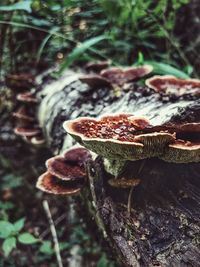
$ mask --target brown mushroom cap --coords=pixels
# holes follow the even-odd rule
[[[70,162],[63,157],[61,156],[57,156],[51,158],[46,161],[46,165],[49,173],[50,172],[53,175],[60,179],[68,181],[77,180],[85,180],[86,176],[87,176],[86,173],[84,166],[80,166],[77,164]]]
[[[25,107],[20,107],[17,111],[13,112],[13,116],[21,120],[31,122],[35,121],[35,118],[28,113]]]
[[[150,124],[146,118],[137,117],[129,114],[118,114],[116,115],[104,116],[98,119],[86,118],[81,118],[65,122],[63,126],[66,131],[76,140],[87,148],[94,152],[107,158],[120,158],[124,160],[136,160],[160,155],[164,153],[164,150],[167,145],[175,142],[175,134],[167,132],[158,132],[143,134],[141,132]],[[140,133],[137,133],[139,129]]]
[[[18,101],[26,103],[38,103],[38,99],[30,92],[24,92],[26,93],[21,93],[17,94],[16,98],[17,98]]]
[[[98,61],[94,62],[88,62],[90,63],[86,64],[85,69],[88,71],[92,71],[98,73],[102,70],[108,67],[111,63],[111,61]]]
[[[63,156],[56,156],[51,158],[46,161],[46,165],[49,172],[53,175],[60,179],[68,181],[82,180],[86,180],[87,175],[84,164],[85,164],[87,160],[91,159],[91,155],[89,151],[87,149],[80,147],[76,147],[78,148],[73,148],[66,151],[65,151]]]
[[[147,86],[153,89],[157,92],[159,92],[167,94],[174,94],[178,96],[186,95],[187,94],[196,95],[200,95],[200,80],[196,79],[186,79],[188,80],[178,78],[174,76],[168,75],[160,76],[156,75],[151,78],[146,80],[146,82],[145,82]]]
[[[86,148],[82,147],[76,147],[78,148],[73,148],[68,150],[64,152],[63,157],[69,162],[73,164],[73,163],[75,164],[79,164],[77,165],[82,166],[87,160],[91,159],[91,153]]]
[[[41,133],[41,132],[40,128],[23,127],[17,127],[13,129],[15,130],[14,131],[16,135],[18,135],[26,137],[32,137],[37,135]]]
[[[36,186],[39,189],[45,192],[54,194],[59,195],[74,195],[79,193],[82,187],[82,185],[75,183],[74,183],[63,181],[57,178],[48,172],[43,173],[38,179]]]
[[[137,79],[145,76],[151,72],[152,72],[153,68],[151,65],[144,65],[142,66],[125,68],[121,68],[115,67],[107,69],[101,71],[101,76],[105,78],[111,82],[113,84],[122,85],[128,82],[130,82]]]
[[[91,87],[94,88],[106,87],[110,87],[112,86],[110,82],[110,81],[103,77],[99,75],[93,74],[87,74],[89,75],[84,75],[79,78],[80,81],[87,84]]]
[[[7,86],[15,89],[19,91],[21,91],[27,89],[28,89],[34,85],[34,81],[35,79],[33,75],[29,73],[21,73],[19,74],[10,74],[6,75],[6,82]]]
[[[140,184],[141,180],[139,179],[128,179],[123,177],[123,178],[118,179],[114,178],[108,180],[108,183],[112,186],[118,188],[122,188],[127,189],[125,188],[135,187]]]

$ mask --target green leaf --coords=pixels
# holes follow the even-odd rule
[[[177,77],[185,79],[189,78],[189,76],[184,72],[170,65],[164,63],[160,63],[153,61],[145,61],[144,64],[148,64],[152,65],[154,69],[154,73],[158,74],[167,75],[173,75]]]
[[[97,263],[97,267],[107,267],[109,263],[109,262],[106,256],[104,255],[106,254],[103,254]]]
[[[8,237],[14,232],[14,228],[13,224],[9,223],[11,222],[5,221],[0,221],[0,238],[3,238],[4,239]]]
[[[20,219],[13,224],[15,231],[18,232],[24,227],[25,219],[26,218],[22,218]]]
[[[14,248],[16,248],[16,238],[14,237],[10,237],[6,239],[5,239],[2,245],[2,248],[5,256],[7,257]]]
[[[52,250],[52,245],[51,241],[43,241],[42,245],[40,247],[39,251],[44,254],[48,255],[52,255],[54,252],[53,248]]]
[[[0,11],[8,11],[6,12],[12,11],[21,10],[31,13],[32,9],[31,11],[31,7],[32,1],[30,0],[23,0],[25,1],[21,1],[12,5],[4,6],[0,6]]]
[[[141,51],[140,53],[139,51],[138,55],[137,64],[141,65],[144,64],[144,56]]]
[[[30,244],[33,244],[37,242],[39,242],[39,240],[35,238],[32,234],[28,233],[23,233],[18,236],[18,241],[23,244],[28,244],[26,245]]]
[[[96,44],[103,40],[107,39],[109,38],[103,35],[104,36],[98,36],[85,41],[73,49],[73,51],[69,54],[67,58],[61,66],[59,73],[62,73],[63,70],[68,67],[76,60],[87,50]]]

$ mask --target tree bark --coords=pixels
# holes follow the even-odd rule
[[[110,247],[116,258],[122,262],[122,266],[171,266],[200,266],[200,163],[177,164],[165,162],[155,158],[126,162],[122,175],[129,178],[141,178],[141,184],[133,189],[132,196],[129,189],[119,189],[111,187],[107,181],[113,176],[105,171],[104,162],[100,156],[87,164],[88,174],[88,187],[81,193],[91,215],[95,217],[98,226],[109,243]],[[64,150],[71,147],[74,143],[71,137],[67,135],[62,126],[64,121],[82,116],[96,117],[106,113],[124,112],[139,115],[147,115],[153,121],[159,124],[169,121],[177,122],[184,121],[196,122],[200,115],[200,99],[191,97],[179,98],[162,96],[143,86],[133,83],[117,94],[110,88],[106,87],[94,88],[83,83],[79,79],[80,74],[67,71],[58,81],[54,80],[45,84],[46,76],[38,77],[38,84],[44,84],[38,87],[37,94],[41,101],[38,108],[38,119],[43,130],[48,146],[55,154],[59,154]]]

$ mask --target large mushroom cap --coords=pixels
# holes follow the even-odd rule
[[[59,195],[69,195],[67,196],[78,194],[80,191],[82,187],[82,185],[75,183],[74,183],[63,181],[57,178],[48,172],[43,173],[38,179],[36,186],[39,189],[45,192],[54,194]]]
[[[137,79],[145,76],[151,72],[152,72],[153,68],[151,65],[144,65],[142,66],[135,67],[123,68],[113,67],[108,69],[102,70],[100,74],[103,77],[110,81],[113,84],[122,85],[128,82],[130,82]]]
[[[167,94],[174,94],[178,96],[187,95],[185,94],[196,95],[200,95],[200,80],[196,79],[181,79],[174,76],[168,75],[160,76],[156,75],[146,80],[146,85],[151,88],[155,90],[157,92],[159,92]]]
[[[115,115],[104,116],[98,119],[88,118],[81,118],[64,122],[64,129],[76,140],[87,148],[94,152],[107,158],[120,158],[124,160],[136,160],[161,155],[164,151],[166,146],[171,143],[175,142],[175,134],[167,132],[143,133],[142,132],[145,128],[150,126],[150,124],[146,118],[137,117],[130,114],[119,114]]]

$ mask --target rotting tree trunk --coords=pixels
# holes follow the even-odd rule
[[[88,165],[89,186],[90,190],[84,190],[82,195],[89,210],[95,218],[97,224],[110,244],[111,249],[116,257],[120,259],[124,266],[200,266],[200,163],[177,164],[165,162],[155,158],[131,162],[127,162],[123,175],[130,178],[140,178],[143,182],[133,190],[130,213],[127,209],[129,193],[129,189],[117,189],[110,186],[107,182],[111,175],[105,172],[102,158],[98,156],[95,161],[91,161]],[[53,81],[38,90],[38,96],[41,100],[38,112],[38,118],[48,144],[54,154],[58,154],[65,149],[69,148],[75,143],[64,131],[62,125],[65,120],[76,118],[80,116],[90,116],[95,117],[107,113],[124,112],[147,116],[159,124],[169,121],[198,121],[200,116],[200,100],[189,97],[185,99],[163,97],[147,88],[132,84],[117,97],[110,88],[92,88],[78,80],[79,75],[72,72],[67,72],[57,81]]]

